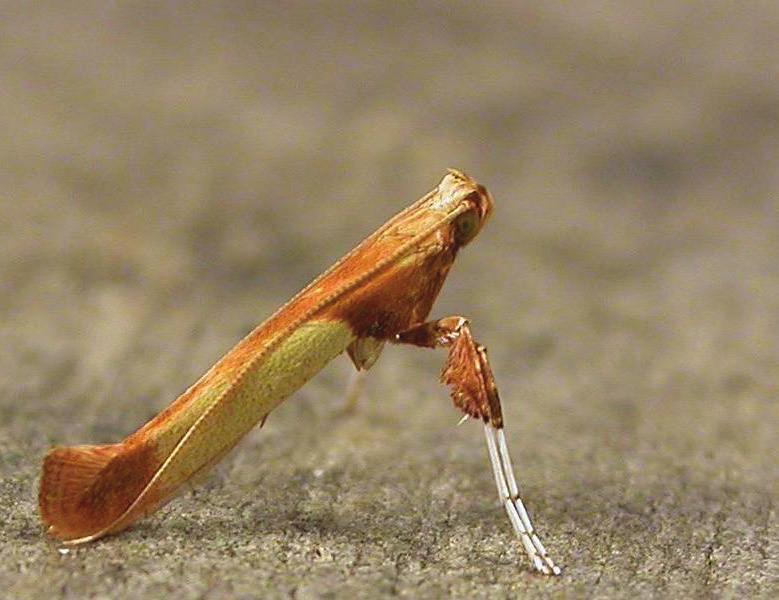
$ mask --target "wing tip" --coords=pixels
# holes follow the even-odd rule
[[[69,544],[77,544],[91,541],[113,531],[118,525],[117,521],[149,480],[150,469],[157,466],[149,453],[150,447],[139,445],[130,447],[122,443],[99,446],[54,447],[44,457],[39,493],[39,512],[49,535]]]

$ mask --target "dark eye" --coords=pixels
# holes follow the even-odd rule
[[[471,209],[456,218],[455,223],[455,236],[458,243],[465,244],[474,238],[479,228],[479,216],[476,210]]]

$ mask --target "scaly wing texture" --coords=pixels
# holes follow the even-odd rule
[[[345,324],[314,321],[298,328],[253,368],[247,370],[220,396],[204,409],[171,449],[154,439],[133,435],[120,444],[52,449],[45,458],[39,498],[41,514],[52,535],[72,543],[86,542],[123,529],[169,500],[182,485],[220,460],[238,441],[279,403],[346,348],[355,337]]]
[[[76,538],[109,525],[116,516],[116,507],[128,506],[144,487],[158,465],[151,455],[150,448],[139,445],[129,446],[122,443],[102,446],[54,447],[44,459],[42,483],[39,496],[40,512],[52,535],[62,539]]]

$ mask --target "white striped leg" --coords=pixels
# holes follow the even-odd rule
[[[504,506],[511,522],[535,568],[542,573],[550,575],[561,575],[561,570],[548,555],[545,548],[536,534],[529,516],[520,497],[506,443],[503,429],[497,429],[485,422],[484,428],[488,450],[501,502]]]

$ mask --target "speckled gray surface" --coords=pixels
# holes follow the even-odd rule
[[[779,348],[779,10],[769,3],[655,2],[643,8],[597,3],[530,3],[335,3],[326,8],[304,4],[216,3],[208,10],[195,3],[5,3],[0,9],[0,282],[0,589],[13,598],[386,597],[776,597],[777,585],[776,445]],[[338,414],[351,366],[340,359],[271,416],[206,482],[123,535],[63,554],[42,534],[35,499],[40,461],[49,445],[116,441],[153,416],[256,323],[377,225],[434,185],[446,166],[459,166],[490,187],[496,200],[496,218],[458,260],[433,314],[466,313],[490,350],[505,406],[509,440],[529,507],[565,573],[557,581],[533,575],[496,501],[479,426],[463,425],[436,379],[443,355],[392,347],[373,369],[358,413],[347,419]]]

